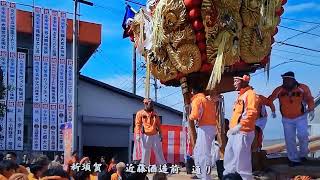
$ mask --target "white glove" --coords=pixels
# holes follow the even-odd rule
[[[309,112],[308,115],[310,122],[314,119],[315,113],[314,115],[314,110],[313,110]]]
[[[233,127],[233,128],[228,130],[227,135],[228,138],[230,135],[234,135],[238,133],[239,133],[240,130],[242,126],[241,124],[236,125],[238,126]]]
[[[272,112],[272,118],[276,118],[277,117],[275,112]]]
[[[140,135],[136,135],[136,139],[135,137],[136,141],[140,141],[141,138]]]

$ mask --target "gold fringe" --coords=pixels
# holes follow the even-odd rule
[[[280,0],[267,0],[266,7],[264,7],[265,11],[264,13],[264,17],[266,20],[265,25],[268,27],[275,27],[277,24],[277,16],[275,14],[276,10],[279,5]]]
[[[214,66],[212,72],[206,89],[209,90],[213,90],[217,83],[219,83],[221,80],[221,75],[223,74],[224,70],[224,63],[225,65],[224,58],[224,51],[227,40],[230,38],[230,34],[226,31],[224,33],[223,31],[222,39],[218,47],[218,51]]]

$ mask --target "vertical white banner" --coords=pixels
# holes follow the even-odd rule
[[[3,84],[6,89],[7,87],[7,78],[8,60],[7,31],[7,14],[8,10],[6,1],[1,1],[0,4],[0,66],[2,70],[3,74]],[[7,130],[6,121],[6,113],[4,110],[4,116],[0,118],[0,128],[2,129],[0,132],[0,150],[5,150],[6,141],[6,128]],[[4,95],[1,99],[1,103],[6,104],[7,95],[6,91]]]
[[[57,99],[58,94],[57,89],[58,89],[57,85],[58,57],[58,11],[52,10],[51,13],[51,28],[50,26],[51,32],[51,51],[50,76],[50,150],[52,151],[56,151],[57,149],[57,129],[58,131],[57,124]]]
[[[16,131],[15,130],[16,107],[15,105],[16,101],[17,85],[16,79],[17,69],[17,47],[16,26],[16,6],[14,3],[10,3],[9,6],[9,12],[8,43],[9,54],[8,69],[9,67],[8,76],[8,101],[7,122],[7,136],[6,149],[9,150],[14,150],[15,135]]]
[[[15,135],[14,137],[15,129],[15,101],[12,101],[8,100],[7,103],[7,123],[6,146],[6,150],[14,150],[14,145]]]
[[[72,109],[74,108],[73,103],[73,61],[72,59],[68,59],[67,62],[67,121],[70,122],[72,121]]]
[[[66,13],[64,12],[60,12],[59,31],[59,57],[58,78],[58,125],[59,129],[58,142],[58,148],[59,152],[64,150],[63,135],[63,130],[62,128],[66,120],[66,102],[65,97],[66,99],[66,92],[65,94],[66,88],[66,36],[67,20]]]
[[[43,16],[43,27],[42,54],[42,77],[41,98],[42,102],[41,117],[41,150],[45,151],[49,150],[49,97],[49,92],[50,68],[50,64],[49,60],[50,56],[50,43],[50,14],[49,9],[44,9]]]
[[[24,123],[24,113],[25,93],[25,78],[26,58],[26,54],[18,51],[17,75],[17,93],[16,112],[16,135],[15,146],[15,150],[23,150],[23,141]]]
[[[41,118],[40,120],[41,114],[41,55],[42,43],[41,45],[42,39],[42,17],[41,8],[35,6],[34,11],[34,33],[33,31],[34,36],[33,57],[33,142],[32,149],[37,151],[40,150],[40,134]]]

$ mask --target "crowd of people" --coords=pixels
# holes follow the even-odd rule
[[[282,75],[283,84],[275,89],[268,98],[262,95],[258,95],[253,88],[249,84],[250,80],[250,76],[246,74],[234,77],[234,87],[239,93],[235,100],[231,117],[227,123],[227,143],[222,157],[213,158],[212,154],[216,154],[219,150],[219,146],[215,146],[214,140],[219,132],[219,128],[217,128],[219,110],[217,109],[220,96],[218,93],[214,94],[208,94],[201,85],[192,87],[191,111],[189,117],[189,121],[194,121],[196,126],[197,136],[192,156],[194,160],[195,167],[199,167],[200,170],[194,178],[203,179],[211,179],[211,175],[206,170],[210,169],[216,162],[218,173],[220,179],[235,179],[230,177],[234,175],[240,179],[249,180],[253,180],[252,169],[252,161],[251,157],[253,140],[257,137],[257,132],[263,132],[267,122],[267,114],[265,106],[269,106],[272,112],[272,117],[276,117],[273,101],[279,99],[280,110],[282,117],[287,153],[290,167],[299,166],[305,161],[309,151],[308,146],[307,115],[311,121],[314,117],[314,111],[315,103],[308,86],[297,81],[293,72],[287,72]],[[99,172],[88,157],[79,158],[77,152],[72,152],[72,158],[67,162],[63,161],[64,157],[56,155],[53,161],[49,161],[48,157],[44,155],[40,155],[31,161],[27,156],[23,156],[21,164],[17,164],[17,155],[13,152],[8,152],[4,158],[0,158],[0,180],[8,180],[6,179],[19,180],[53,179],[62,180],[66,179],[83,180],[130,180],[143,180],[148,179],[147,172],[141,173],[131,173],[126,170],[126,164],[123,162],[118,162],[113,157],[108,164],[103,156],[100,159]],[[150,164],[150,155],[152,150],[155,152],[156,164],[159,165],[167,164],[162,151],[162,142],[161,124],[158,114],[155,112],[153,103],[151,99],[144,99],[144,109],[138,111],[135,121],[135,139],[133,159],[133,170],[137,171],[140,163],[148,167]],[[156,173],[152,179],[163,180],[167,179],[166,174],[160,173]],[[299,150],[298,152],[296,141],[296,136],[299,141]],[[218,170],[221,166],[222,171]],[[261,148],[261,144],[257,149]]]
[[[117,162],[116,158],[112,158],[109,163],[106,162],[105,157],[101,156],[99,164],[99,169],[94,169],[93,164],[88,157],[83,157],[80,159],[77,152],[73,152],[70,160],[64,165],[63,155],[56,155],[52,161],[45,155],[40,155],[36,157],[31,161],[27,156],[28,155],[23,155],[22,160],[19,164],[17,161],[17,157],[16,153],[12,152],[8,152],[5,156],[0,157],[0,180],[148,180],[147,173],[132,173],[126,172],[126,164],[123,162]],[[162,173],[155,173],[152,179],[157,180],[167,180],[166,174]],[[81,168],[88,163],[90,170],[85,169]],[[78,169],[72,168],[76,164],[80,165]],[[137,170],[137,165],[134,163],[134,169]]]

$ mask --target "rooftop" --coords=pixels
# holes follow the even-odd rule
[[[120,94],[129,98],[135,99],[141,102],[143,101],[144,97],[139,96],[129,92],[123,90],[105,83],[91,78],[83,75],[80,75],[79,79],[91,84],[98,86],[107,90],[109,90],[116,93]],[[160,103],[154,102],[154,104],[155,106],[166,110],[176,114],[180,116],[183,116],[183,114],[182,112],[165,105],[164,105]]]
[[[102,28],[101,24],[97,24],[89,22],[80,21],[79,24],[79,48],[78,52],[79,66],[79,70],[81,69],[95,51],[97,49],[101,42],[101,28]],[[32,36],[33,32],[33,25],[32,27],[33,19],[32,12],[20,10],[17,10],[17,30],[18,34],[23,34]],[[73,26],[73,22],[70,18],[67,21],[67,42],[71,43],[73,39],[72,34]]]

